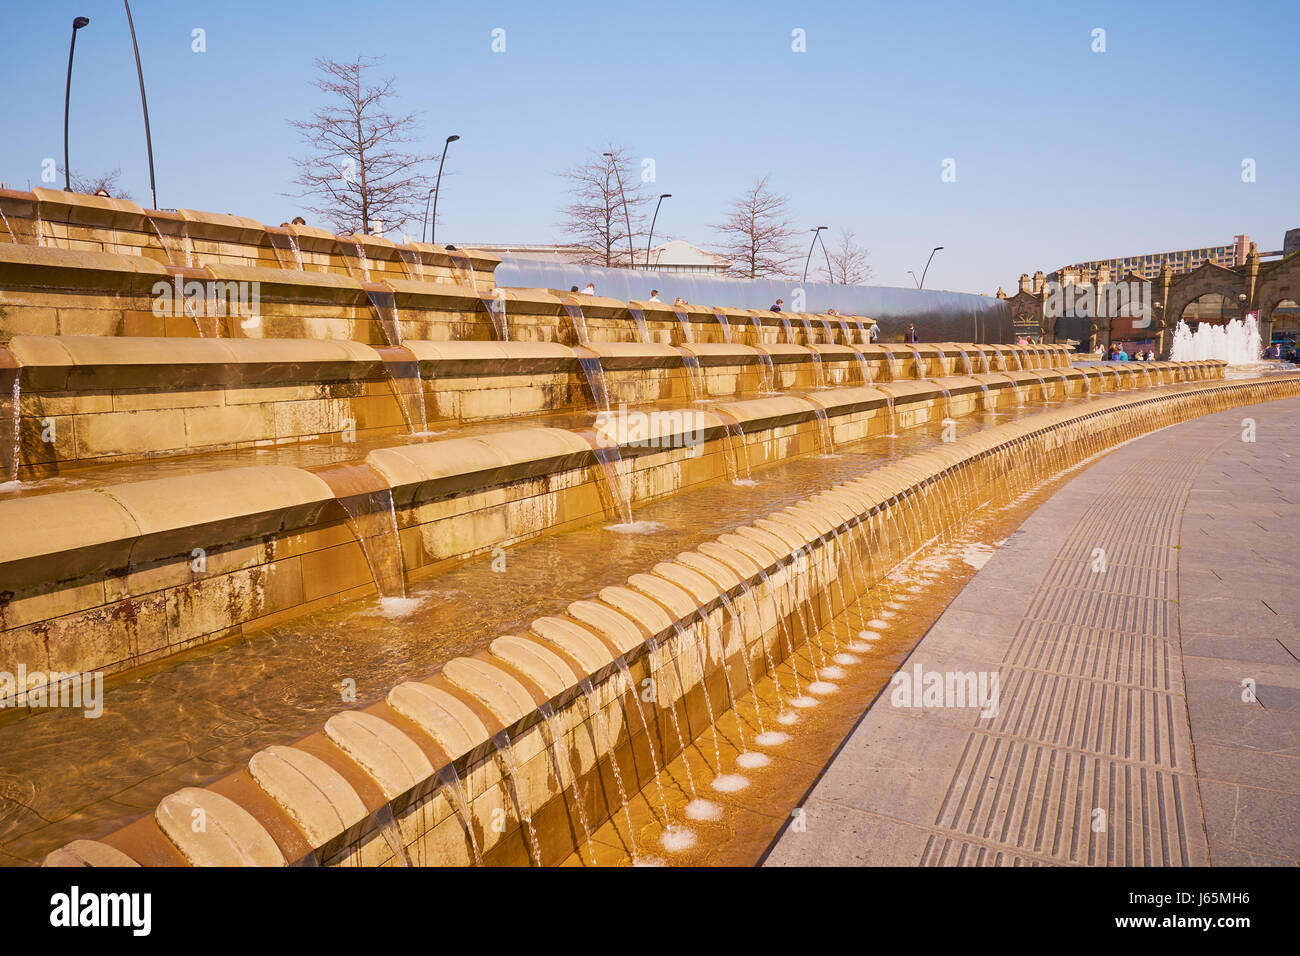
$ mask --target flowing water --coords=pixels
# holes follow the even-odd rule
[[[357,463],[332,467],[315,472],[327,484],[346,513],[348,526],[360,544],[381,599],[402,601],[406,599],[405,571],[392,492],[385,480],[366,464]]]
[[[536,867],[543,866],[539,839],[532,818],[531,808],[522,803],[518,792],[517,783],[519,775],[517,762],[509,735],[505,729],[498,733],[494,739],[497,748],[496,753],[500,759],[501,777],[509,798],[514,806],[517,818],[526,829],[529,843],[531,864]]]
[[[715,309],[715,315],[725,343],[732,344],[732,334],[728,319],[724,313]]]
[[[448,763],[439,773],[441,788],[466,836],[476,866],[483,866],[483,860],[477,839],[473,828],[470,811],[470,803],[454,763]]]
[[[303,271],[303,263],[299,247],[295,236],[291,233],[274,229],[268,227],[266,231],[269,241],[280,268],[290,270]]]
[[[651,334],[645,318],[644,310],[638,308],[628,307],[629,314],[633,319],[636,325],[638,333],[638,340],[644,344],[650,344],[652,340]]]

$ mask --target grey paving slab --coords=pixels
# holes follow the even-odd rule
[[[779,837],[768,864],[858,863],[908,865],[1294,865],[1300,857],[1300,565],[1294,531],[1300,526],[1300,399],[1224,412],[1158,432],[1117,450],[1068,483],[1017,530],[954,601],[900,669],[955,671],[997,667],[999,701],[996,716],[953,708],[898,709],[883,693],[832,761],[805,805],[816,826]],[[1256,421],[1258,442],[1241,442],[1241,421]],[[1252,679],[1256,699],[1242,700],[1244,678]],[[1105,571],[1096,571],[1097,548],[1105,551]]]

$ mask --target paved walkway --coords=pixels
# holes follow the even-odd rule
[[[901,670],[922,688],[930,671],[952,686],[942,707],[906,707],[887,686],[805,798],[803,826],[788,826],[769,852],[767,865],[1166,865],[1297,864],[1300,860],[1300,459],[1300,398],[1237,409],[1163,430],[1115,451],[1062,488],[1014,534],[936,622]],[[983,672],[997,679],[996,715],[961,703],[953,675]],[[1243,441],[1243,419],[1254,419],[1255,442]]]

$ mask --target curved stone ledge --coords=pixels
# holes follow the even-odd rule
[[[1073,449],[1075,459],[1089,453],[1078,440],[1089,433],[1106,446],[1159,426],[1158,411],[1178,420],[1223,407],[1300,392],[1300,375],[1280,379],[1208,385],[1145,397],[1110,397],[1086,408],[1058,409],[966,436],[944,447],[886,465],[864,478],[848,481],[700,546],[629,580],[629,587],[604,588],[598,601],[575,601],[562,618],[539,618],[531,628],[537,638],[502,637],[490,646],[501,667],[477,657],[448,661],[440,675],[495,713],[516,744],[515,788],[539,821],[567,783],[553,776],[537,726],[536,706],[570,692],[584,676],[544,644],[553,643],[574,659],[608,672],[606,654],[644,661],[648,638],[658,639],[710,612],[711,602],[743,587],[758,588],[766,576],[784,575],[782,587],[795,584],[794,600],[810,600],[818,617],[842,611],[846,598],[835,598],[831,581],[847,576],[854,591],[871,585],[854,577],[853,564],[840,549],[860,547],[851,528],[882,513],[904,498],[961,486],[940,484],[942,477],[969,470],[972,482],[1001,482],[1018,448]],[[214,793],[190,789],[164,799],[157,816],[160,826],[191,863],[209,862],[283,864],[283,856],[254,818]],[[414,740],[367,712],[345,712],[329,719],[325,733],[381,784],[389,798],[438,786],[440,775]],[[488,729],[458,697],[420,684],[402,684],[388,695],[400,712],[441,741],[447,756],[481,750],[477,765],[460,768],[489,786],[501,776],[482,776],[490,757]],[[289,796],[291,785],[280,786],[280,796],[306,804],[285,809],[305,829],[310,815],[314,843],[337,836],[358,813],[355,803],[333,823],[318,791]],[[764,667],[756,643],[768,640],[774,624],[743,609],[718,667],[739,653],[745,667]],[[196,841],[177,830],[189,810],[203,807],[221,823],[219,840]],[[617,675],[609,675],[595,691],[602,707],[611,707],[628,690]],[[572,707],[556,716],[562,732],[580,740],[577,697]],[[659,651],[689,662],[690,656],[669,637]],[[936,534],[951,520],[940,511],[926,517]],[[794,559],[799,551],[813,559],[801,569]],[[620,738],[605,734],[602,746],[616,747]],[[527,677],[533,689],[511,676],[507,668]],[[562,837],[548,832],[543,843],[549,847]],[[629,746],[636,727],[624,726]],[[760,600],[776,601],[775,591]],[[583,767],[594,766],[598,752]],[[888,567],[872,570],[878,578]]]

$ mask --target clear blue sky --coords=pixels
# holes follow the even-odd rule
[[[403,108],[423,110],[424,150],[437,153],[446,134],[456,133],[441,201],[439,239],[461,243],[556,241],[564,188],[555,174],[610,140],[657,161],[657,191],[670,192],[656,231],[707,246],[729,199],[763,173],[786,195],[800,224],[852,228],[871,250],[876,284],[907,285],[934,245],[941,245],[926,286],[984,292],[1013,287],[1018,274],[1082,259],[1225,243],[1244,230],[1266,250],[1280,247],[1284,229],[1300,225],[1299,3],[1044,3],[579,3],[401,3],[175,2],[136,0],[134,11],[149,96],[160,205],[239,213],[276,225],[301,211],[290,193],[297,139],[285,120],[308,117],[320,96],[310,84],[314,56],[384,55],[383,71],[396,77]],[[137,201],[150,202],[135,68],[122,4],[109,0],[6,4],[0,14],[0,180],[18,189],[39,184],[42,158],[62,159],[62,111],[70,20],[84,13],[93,23],[79,34],[72,98],[72,168],[87,174],[123,169],[122,185]],[[956,159],[956,183],[940,182],[943,159]],[[191,30],[205,29],[207,52],[191,52]],[[1106,53],[1091,52],[1092,30],[1106,29]],[[491,52],[491,31],[506,30],[506,53]],[[1241,163],[1256,160],[1257,182],[1242,183]],[[805,30],[807,52],[791,52],[793,29]]]

